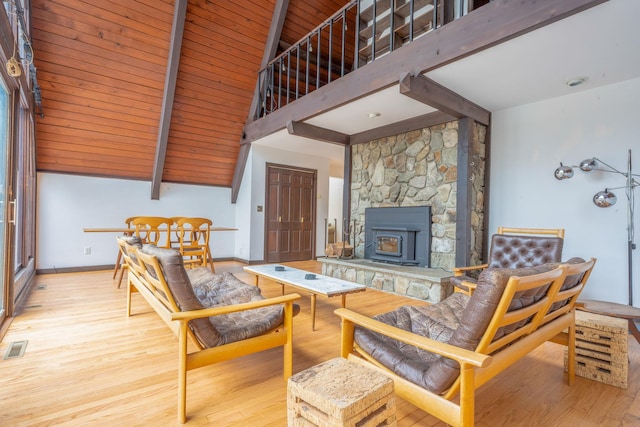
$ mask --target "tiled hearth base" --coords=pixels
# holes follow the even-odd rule
[[[453,289],[449,279],[454,273],[440,269],[435,269],[420,267],[401,266],[370,261],[356,258],[349,260],[333,258],[317,258],[322,264],[322,274],[328,276],[363,284],[369,287],[431,302],[436,303],[444,299],[452,293]]]

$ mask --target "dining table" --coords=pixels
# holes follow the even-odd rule
[[[121,233],[126,235],[130,235],[134,234],[136,230],[135,228],[119,227],[85,227],[82,232],[91,233]],[[120,249],[118,252],[114,269],[113,278],[115,278],[120,267],[122,256]],[[210,227],[210,232],[237,231],[237,228],[225,227]],[[211,264],[213,272],[214,270],[213,263],[213,259],[210,248],[207,248],[207,259]],[[173,228],[161,228],[157,231],[162,232],[166,231],[171,232],[175,229]],[[121,273],[118,287],[119,288],[123,276]]]
[[[83,232],[99,232],[104,233],[108,232],[125,233],[130,233],[135,231],[135,228],[117,227],[112,228],[110,227],[99,227],[97,228],[83,228]],[[210,231],[214,232],[231,231],[237,231],[237,228],[223,227],[210,227]],[[166,229],[161,228],[159,231],[165,231]]]

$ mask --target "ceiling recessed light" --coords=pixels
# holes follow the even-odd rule
[[[566,85],[570,87],[575,87],[580,85],[586,82],[589,79],[586,77],[576,77],[578,78],[573,78],[566,81]]]
[[[378,112],[370,112],[368,115],[369,118],[375,118],[381,116],[382,113]]]

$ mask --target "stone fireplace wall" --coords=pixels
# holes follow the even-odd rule
[[[451,270],[455,267],[458,152],[458,121],[354,145],[352,149],[351,209],[352,229],[355,255],[360,258],[364,256],[364,212],[367,207],[415,206],[432,206],[432,216],[431,267]],[[468,190],[472,192],[471,232],[472,240],[470,244],[472,263],[480,263],[482,258],[485,150],[485,138],[486,128],[476,123],[469,154],[471,171]]]

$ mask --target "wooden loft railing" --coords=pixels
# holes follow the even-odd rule
[[[298,42],[288,47],[261,70],[258,76],[259,101],[254,115],[255,119],[262,117],[347,74],[411,42],[416,38],[468,13],[474,6],[474,0],[352,0]],[[475,0],[476,7],[489,1]]]

